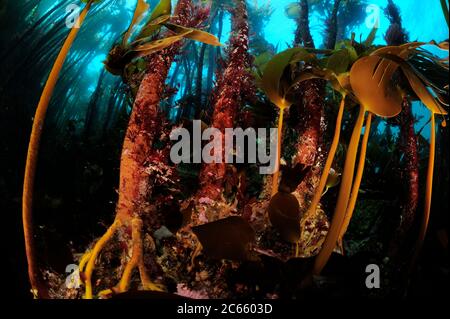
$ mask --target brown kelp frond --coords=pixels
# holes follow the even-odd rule
[[[184,37],[190,39],[210,45],[215,46],[222,46],[217,37],[207,32],[191,28],[187,28],[176,24],[168,23],[163,24],[170,30],[177,34],[180,34],[184,32],[191,31],[184,36]]]
[[[128,29],[123,36],[122,45],[124,47],[126,46],[135,26],[135,25],[139,23],[143,17],[143,16],[147,10],[149,10],[150,6],[143,0],[138,0],[134,14],[132,20]]]
[[[362,105],[369,111],[381,117],[395,117],[401,112],[402,98],[399,90],[395,85],[392,79],[393,75],[399,67],[394,63],[388,60],[375,56],[370,56],[359,59],[353,66],[350,75],[351,86],[354,93]]]
[[[268,207],[268,213],[269,219],[272,225],[279,233],[282,239],[285,241],[296,245],[296,257],[299,254],[298,245],[300,239],[301,231],[300,223],[301,217],[300,207],[298,199],[292,193],[296,191],[300,185],[311,171],[311,167],[298,163],[293,167],[285,165],[281,166],[282,176],[279,188],[279,192],[274,195],[271,200]]]
[[[274,196],[278,191],[279,175],[279,171],[281,155],[281,147],[283,127],[283,118],[285,109],[290,107],[292,103],[286,99],[290,85],[289,76],[291,76],[289,69],[290,64],[296,53],[298,53],[300,49],[290,49],[274,56],[266,65],[261,82],[262,88],[271,102],[279,108],[278,129],[277,154],[277,158],[274,176],[273,175],[272,196]]]
[[[446,88],[448,81],[449,64],[436,59],[437,58],[428,55],[424,55],[413,55],[407,62],[416,75],[420,77],[420,79],[437,93],[444,94],[448,94],[448,88]]]
[[[272,197],[268,209],[268,213],[271,224],[279,231],[282,238],[289,243],[297,244],[300,238],[300,222],[301,214],[298,200],[293,194],[280,192]]]
[[[244,261],[253,259],[252,248],[256,241],[256,237],[255,232],[251,226],[242,218],[238,216],[232,216],[227,218],[198,226],[192,228],[194,232],[201,244],[203,252],[207,257],[220,260],[224,259]]]
[[[409,87],[415,95],[431,112],[430,152],[427,176],[425,203],[424,211],[419,235],[417,240],[415,253],[411,265],[411,270],[413,270],[422,246],[426,233],[430,216],[434,168],[436,132],[435,114],[445,115],[449,114],[445,107],[448,107],[448,85],[444,79],[444,74],[448,75],[448,65],[447,58],[442,59],[435,57],[427,51],[420,48],[427,43],[409,43],[404,45],[396,47],[390,47],[376,50],[372,55],[377,55],[398,65],[407,80]],[[443,50],[448,52],[448,41],[438,44],[431,42],[430,44]],[[428,66],[429,70],[425,69]]]
[[[111,50],[105,62],[105,66],[109,72],[115,75],[122,75],[126,66],[134,60],[163,50],[184,39],[189,39],[214,46],[222,46],[218,38],[211,34],[191,27],[185,27],[172,22],[173,18],[171,15],[172,7],[170,0],[161,0],[152,12],[149,18],[132,42],[129,41],[135,27],[149,7],[144,1],[138,1],[132,21],[127,31],[126,31],[120,44],[116,44]],[[156,39],[155,38],[164,26],[169,32],[164,38]]]
[[[283,129],[283,121],[284,111],[292,105],[293,101],[293,96],[297,87],[303,82],[312,79],[328,78],[335,79],[336,77],[333,72],[324,72],[318,65],[318,61],[317,54],[328,53],[333,52],[329,50],[321,50],[298,48],[292,48],[275,55],[271,60],[264,65],[264,73],[260,81],[261,87],[271,102],[277,106],[280,111],[278,121],[278,154],[275,174],[273,175],[272,197],[278,192],[279,174],[279,170],[281,154],[281,148]],[[299,73],[296,68],[304,70]]]
[[[442,51],[448,51],[448,42],[443,42],[438,44],[434,42],[419,44],[416,44],[409,48],[393,47],[388,53],[384,50],[376,50],[373,54],[389,59],[403,66],[409,65],[418,76],[429,85],[441,92],[445,91],[444,87],[448,84],[446,82],[449,69],[449,64],[448,57],[442,57],[432,53],[426,49],[428,46],[432,46]]]
[[[39,102],[34,119],[32,128],[27,157],[23,189],[22,208],[22,214],[26,252],[28,264],[28,272],[31,286],[31,290],[35,298],[48,296],[46,290],[41,280],[36,259],[36,253],[34,250],[34,240],[32,218],[33,192],[39,149],[40,141],[47,111],[55,87],[60,73],[71,47],[78,33],[79,28],[72,28],[63,45],[50,73]],[[94,1],[89,0],[78,18],[77,25],[81,26],[85,19]]]
[[[161,0],[154,9],[151,13],[147,21],[136,37],[135,41],[140,41],[141,39],[145,39],[150,37],[160,30],[161,26],[160,24],[168,20],[167,17],[170,17],[172,10],[172,5],[171,1],[167,0]]]
[[[305,49],[289,49],[276,55],[266,64],[261,82],[263,90],[272,103],[276,105],[278,108],[283,109],[290,107],[292,102],[287,100],[287,96],[290,87],[290,83],[287,87],[286,83],[289,82],[289,76],[291,76],[289,68],[297,53],[305,53]]]
[[[432,45],[440,49],[448,51],[448,42],[438,44],[431,42],[430,44],[417,42],[418,43],[409,43],[404,45],[382,48],[373,52],[371,56],[378,56],[390,61],[399,67],[406,78],[408,83],[408,88],[412,90],[418,99],[424,103],[428,109],[436,114],[441,114],[445,115],[449,112],[445,109],[448,107],[448,86],[446,83],[448,72],[448,62],[435,56],[422,48],[425,45]]]
[[[439,58],[432,54],[424,50],[417,50],[406,62],[406,64],[402,63],[403,68],[408,69],[413,72],[423,83],[427,88],[433,92],[436,98],[436,101],[442,108],[439,113],[444,113],[443,111],[448,113],[449,101],[449,96],[448,77],[449,69],[448,56],[444,59]]]
[[[156,52],[161,51],[170,46],[174,43],[179,41],[190,34],[193,30],[186,30],[174,36],[169,36],[162,39],[156,40],[149,43],[138,45],[132,51],[136,53],[133,55],[135,58],[142,57],[152,54]]]

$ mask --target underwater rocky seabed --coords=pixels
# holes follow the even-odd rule
[[[449,129],[443,125],[445,116],[437,115],[436,154],[430,220],[421,253],[414,268],[410,271],[424,212],[430,149],[429,108],[416,101],[421,98],[405,79],[407,65],[394,75],[392,82],[406,93],[399,106],[401,113],[386,119],[382,116],[393,111],[368,109],[374,114],[370,131],[363,177],[353,216],[343,239],[342,253],[333,252],[318,278],[307,280],[314,271],[340,195],[353,128],[358,125],[358,104],[371,105],[373,98],[360,97],[364,88],[346,85],[342,78],[373,49],[371,35],[351,37],[365,22],[369,2],[357,0],[278,2],[178,0],[169,11],[169,1],[147,1],[151,8],[144,7],[143,1],[107,0],[94,2],[62,69],[45,119],[33,192],[32,225],[38,271],[46,291],[39,290],[39,297],[62,298],[85,298],[88,269],[81,273],[81,288],[67,289],[67,266],[84,260],[91,269],[93,296],[139,298],[143,288],[164,291],[147,295],[152,299],[175,293],[192,298],[294,298],[360,296],[374,298],[431,296],[448,297],[448,249]],[[0,192],[7,261],[6,284],[13,298],[31,298],[21,214],[24,173],[31,127],[42,90],[68,32],[66,25],[66,7],[75,1],[1,0],[0,5],[0,115],[1,157]],[[168,137],[173,127],[191,127],[193,119],[223,130],[227,127],[276,127],[281,108],[284,112],[281,183],[259,174],[257,164],[172,164],[168,158],[171,144]],[[375,44],[397,46],[413,40],[401,17],[413,15],[409,11],[414,1],[384,1],[380,12],[388,26],[377,31]],[[448,111],[448,59],[444,82],[438,59],[424,59],[420,53],[406,61],[421,70],[422,82],[433,88]],[[336,131],[341,132],[332,168],[319,209],[308,209],[318,188]],[[288,44],[268,37],[267,27],[283,12],[283,21],[295,25]],[[381,266],[381,289],[367,289],[365,269],[370,263]],[[93,249],[109,227],[113,236],[96,258],[85,254]],[[127,35],[137,2],[145,18]],[[153,40],[185,34],[165,48],[152,47]],[[343,93],[348,96],[340,130],[335,128]],[[292,53],[291,60],[274,55],[287,47],[310,48]],[[148,45],[141,56],[136,56],[136,38]],[[434,1],[433,12],[443,17],[440,1]],[[445,38],[419,38],[425,42],[436,40],[443,48]],[[288,93],[283,85],[302,78]],[[217,238],[228,238],[232,247],[224,247]],[[293,100],[287,108],[278,97],[284,93],[283,102]],[[216,46],[211,34],[225,45]],[[444,19],[441,28],[449,29]]]

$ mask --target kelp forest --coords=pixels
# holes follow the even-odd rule
[[[0,191],[6,254],[6,286],[11,297],[25,299],[194,299],[297,300],[356,297],[372,299],[449,296],[449,130],[447,126],[449,107],[449,9],[447,0],[66,0],[0,0]]]

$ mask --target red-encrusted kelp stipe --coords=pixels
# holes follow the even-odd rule
[[[162,122],[159,116],[159,106],[165,87],[165,82],[170,68],[183,43],[178,43],[165,50],[156,54],[149,59],[146,73],[140,85],[134,104],[125,139],[121,158],[119,198],[117,212],[119,218],[127,219],[132,216],[139,216],[147,210],[147,204],[153,188],[151,176],[149,176],[149,166],[154,166],[159,164],[149,160],[157,158],[154,153],[153,144],[162,130]],[[187,27],[198,27],[208,16],[208,9],[194,7],[191,0],[180,0],[175,10],[173,22]],[[162,158],[161,161],[166,162],[168,158]]]
[[[236,8],[232,10],[233,17],[232,24],[233,33],[230,42],[228,52],[228,58],[225,69],[219,78],[215,91],[214,100],[214,111],[212,119],[211,126],[218,129],[224,134],[226,128],[233,128],[235,124],[237,115],[245,97],[254,94],[254,88],[251,77],[248,72],[250,65],[250,57],[248,53],[249,43],[249,29],[246,5],[244,1],[238,0]],[[214,201],[220,201],[222,195],[224,190],[224,182],[227,172],[227,164],[223,163],[218,164],[205,164],[201,170],[200,179],[200,189],[198,193],[197,200],[204,198]],[[199,216],[193,216],[193,224],[207,222],[209,218],[204,219],[204,216],[198,220]],[[222,143],[224,146],[224,135]]]
[[[399,225],[390,246],[390,256],[396,256],[402,244],[406,238],[408,231],[410,230],[415,218],[419,199],[419,161],[418,138],[414,129],[415,120],[412,111],[412,105],[408,97],[403,99],[402,112],[399,117],[400,125],[400,146],[404,155],[405,163],[402,175],[406,185],[406,189],[404,193]],[[389,0],[385,12],[391,24],[390,25],[385,35],[385,39],[388,45],[402,45],[408,41],[408,35],[402,24],[402,20],[399,9],[392,0]]]
[[[297,22],[298,26],[295,35],[295,45],[299,45],[303,44],[304,47],[313,48],[315,47],[314,41],[311,34],[309,24],[309,6],[307,0],[300,0],[300,13],[299,18]]]
[[[388,45],[394,46],[395,45],[402,45],[408,41],[408,36],[405,29],[403,27],[399,9],[392,0],[388,0],[388,4],[385,10],[385,13],[390,22],[390,25],[385,35],[385,39]]]
[[[150,200],[154,188],[162,185],[172,185],[176,183],[176,174],[169,162],[170,146],[167,140],[169,135],[168,126],[161,115],[159,105],[165,90],[165,82],[171,66],[183,43],[178,42],[165,50],[148,58],[146,72],[141,82],[135,99],[132,113],[129,121],[122,152],[120,171],[119,199],[117,205],[116,218],[113,224],[92,249],[93,253],[85,255],[88,259],[86,269],[84,273],[86,280],[86,293],[85,297],[89,299],[93,297],[92,276],[99,253],[110,240],[118,233],[117,242],[112,246],[119,249],[122,268],[120,280],[114,287],[111,283],[115,281],[114,276],[106,276],[108,280],[104,280],[111,289],[107,290],[106,295],[127,291],[131,284],[133,272],[139,271],[140,283],[145,290],[158,290],[162,289],[152,281],[162,278],[157,276],[161,269],[156,260],[153,228],[160,226],[160,217],[155,211],[162,200],[156,200],[153,204]],[[197,27],[208,17],[208,10],[203,9],[199,10],[193,5],[191,0],[180,0],[177,4],[172,22],[188,27]],[[166,147],[161,149],[153,146],[156,141],[166,142]],[[174,198],[165,198],[170,201]]]
[[[400,246],[403,242],[415,219],[419,198],[419,169],[418,146],[418,139],[415,132],[414,123],[415,121],[412,112],[412,105],[406,97],[403,102],[403,111],[400,115],[401,139],[401,146],[405,159],[404,173],[403,177],[407,184],[403,201],[403,205],[398,228],[394,239],[391,244],[390,251],[391,255],[396,255]]]
[[[320,80],[309,80],[300,85],[300,94],[301,98],[297,106],[299,110],[300,123],[298,128],[299,134],[297,145],[297,152],[293,159],[293,165],[300,164],[312,167],[311,171],[302,183],[297,188],[296,194],[299,199],[301,208],[306,209],[305,201],[309,197],[313,195],[319,181],[321,172],[321,168],[316,166],[320,163],[320,157],[321,137],[324,131],[322,128],[322,122],[324,106],[324,83]]]
[[[302,211],[307,208],[306,202],[313,194],[320,178],[321,169],[316,167],[320,159],[320,138],[323,133],[322,124],[324,105],[325,83],[320,80],[309,80],[304,82],[299,86],[298,93],[299,98],[293,107],[297,107],[299,116],[299,136],[297,144],[297,152],[293,159],[293,165],[297,164],[301,164],[312,167],[311,172],[299,186],[295,194],[299,200]],[[301,11],[296,32],[295,45],[299,47],[302,43],[304,47],[314,48],[315,45],[311,35],[309,24],[309,11],[307,0],[300,2],[301,7]]]

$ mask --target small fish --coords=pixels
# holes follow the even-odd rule
[[[332,168],[331,167],[327,181],[326,187],[328,188],[332,188],[336,186],[340,183],[340,178],[341,174],[338,173]]]
[[[322,196],[324,196],[329,190],[330,189],[339,185],[341,177],[341,174],[337,173],[333,168],[331,168],[329,174],[326,184],[326,188]]]

